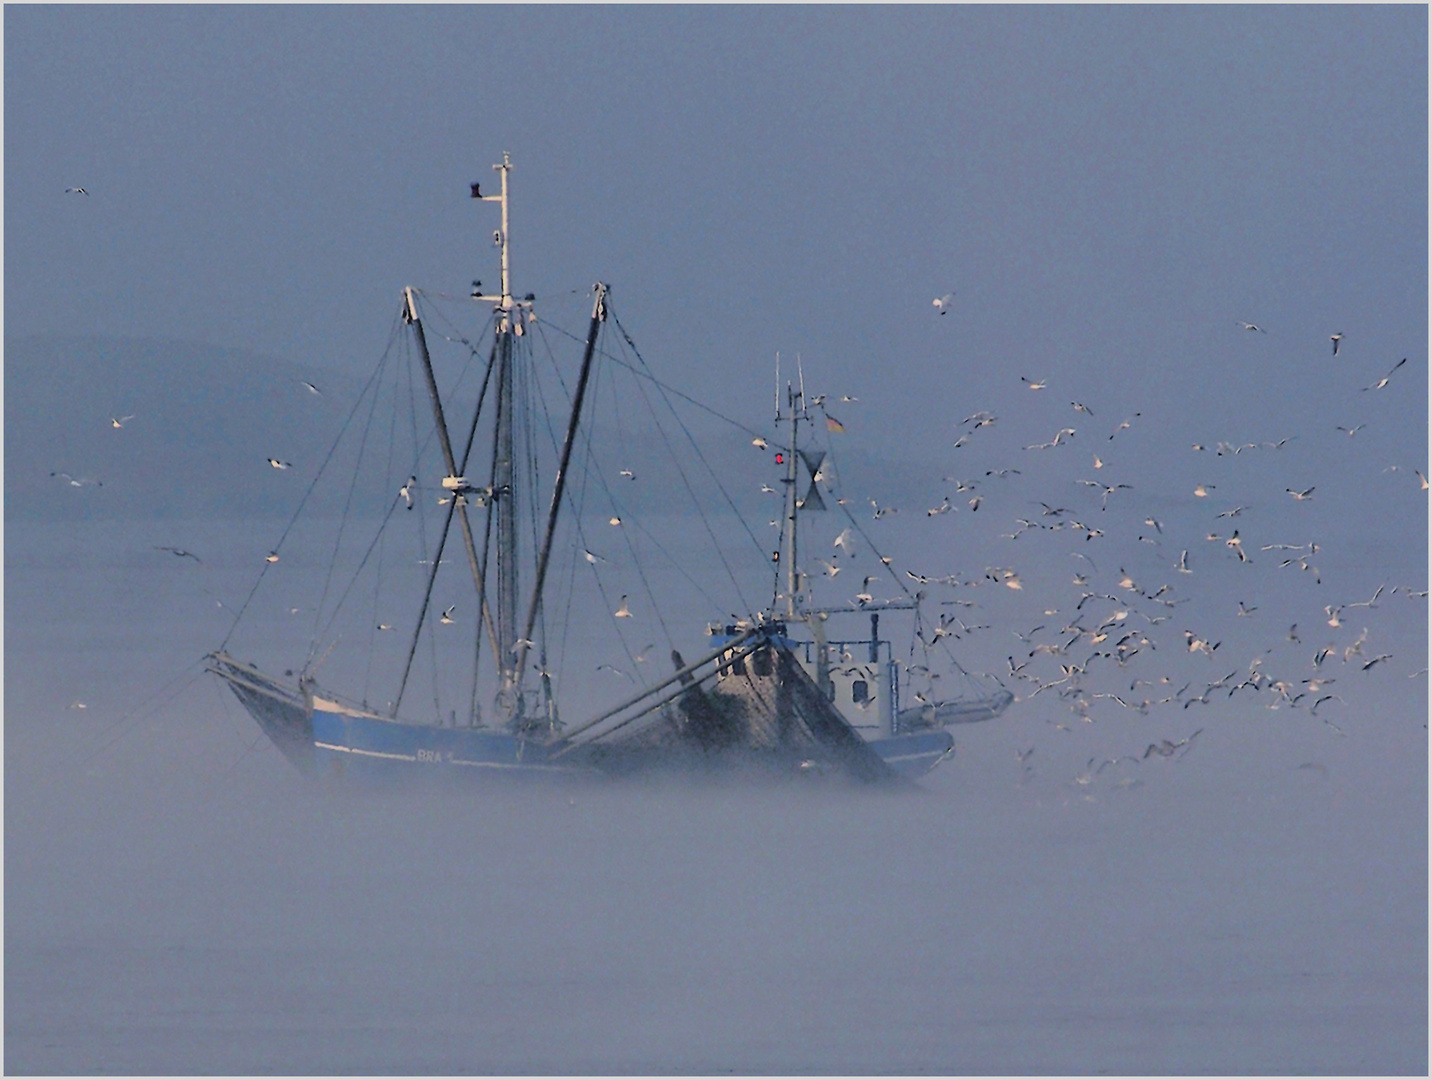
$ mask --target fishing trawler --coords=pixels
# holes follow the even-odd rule
[[[268,557],[226,640],[207,660],[285,757],[306,774],[357,779],[628,774],[667,769],[707,769],[889,781],[922,775],[954,752],[949,724],[998,717],[1013,696],[991,684],[951,702],[921,697],[902,708],[902,665],[878,628],[882,613],[919,615],[920,594],[819,607],[801,568],[800,524],[809,514],[824,513],[822,452],[801,444],[802,425],[815,426],[801,385],[777,389],[777,418],[789,437],[775,459],[784,472],[779,550],[770,554],[737,513],[715,524],[700,505],[697,488],[735,502],[673,405],[687,397],[656,378],[611,310],[610,289],[593,287],[584,337],[566,332],[512,290],[508,225],[511,162],[504,154],[497,195],[471,185],[472,199],[500,204],[499,290],[455,298],[407,287],[389,347],[325,462],[325,470],[346,455],[354,465],[346,496],[315,508],[304,503]],[[273,676],[237,654],[236,635],[257,622],[253,651],[283,649],[287,623],[263,610],[267,592],[279,597],[268,609],[314,614],[304,662]],[[630,412],[638,401],[652,407],[637,427],[644,438],[657,432],[662,450],[645,458],[646,488],[631,467],[613,470],[602,458],[631,449],[631,425],[603,428],[596,418],[597,398]],[[290,560],[305,508],[337,534],[325,572],[304,556]],[[732,612],[711,622],[694,650],[667,622],[663,602]],[[487,314],[484,335],[469,335],[441,312],[446,305]],[[582,345],[574,380],[555,358],[555,339]],[[756,606],[744,598],[774,565],[770,602]],[[650,659],[656,644],[635,645],[639,634],[665,637],[669,666]],[[390,410],[386,453],[373,446],[382,401]],[[826,628],[868,619],[869,634],[834,636]],[[548,396],[567,402],[560,439]],[[362,512],[361,482],[382,494]],[[729,596],[724,604],[711,594],[722,570]],[[692,497],[695,509],[674,510],[677,492]],[[430,341],[457,359],[436,364]],[[811,481],[803,497],[797,490],[802,461]],[[408,360],[406,377],[392,370],[395,357]],[[407,426],[411,443],[398,449],[397,432]]]

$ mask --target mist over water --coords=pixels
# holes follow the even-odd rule
[[[1003,721],[957,729],[957,756],[907,791],[877,792],[834,784],[667,777],[638,781],[353,792],[312,783],[291,770],[220,683],[198,672],[197,626],[177,598],[115,588],[117,565],[75,559],[73,527],[34,525],[7,530],[6,918],[7,1072],[1090,1072],[1418,1072],[1425,1057],[1426,772],[1418,694],[1364,696],[1339,735],[1304,714],[1248,700],[1167,721],[1127,714],[1079,725],[1049,693],[1017,704]],[[1121,764],[1089,778],[1089,756],[1140,755],[1151,740],[1183,737],[1204,729],[1185,756]],[[137,557],[154,526],[129,523],[107,534]],[[211,552],[229,526],[196,533]]]

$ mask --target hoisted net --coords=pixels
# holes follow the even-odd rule
[[[606,770],[642,769],[654,763],[699,768],[747,764],[775,771],[814,771],[871,783],[894,782],[898,776],[827,700],[792,652],[777,640],[767,639],[760,647],[719,674],[690,682],[676,698],[634,723],[595,738],[578,749],[578,756]]]

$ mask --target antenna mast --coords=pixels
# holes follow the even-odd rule
[[[785,571],[785,614],[793,622],[797,616],[796,599],[801,587],[801,577],[797,562],[797,527],[799,504],[797,485],[799,476],[798,465],[798,424],[805,414],[804,394],[788,383],[787,390],[787,402],[789,409],[790,441],[787,453],[785,483],[785,518],[780,555]]]
[[[504,315],[499,325],[499,333],[509,330],[510,314],[514,305],[510,281],[509,220],[509,174],[512,168],[509,154],[505,151],[503,163],[491,167],[500,174],[500,195],[480,195],[480,185],[473,183],[472,188],[472,197],[481,201],[498,202],[501,206],[501,229],[494,234],[494,239],[500,250],[500,295],[483,295],[474,289],[473,300],[495,302]],[[474,282],[475,287],[481,283]]]

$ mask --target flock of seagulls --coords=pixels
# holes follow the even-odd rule
[[[1072,575],[1073,584],[1084,589],[1065,607],[1056,597],[1044,609],[1046,618],[1030,629],[1010,628],[1023,652],[1007,656],[1008,676],[1026,686],[1022,696],[1056,695],[1082,723],[1095,723],[1101,703],[1153,716],[1210,706],[1221,700],[1254,697],[1270,709],[1302,710],[1340,737],[1347,733],[1326,713],[1345,698],[1331,689],[1340,676],[1328,670],[1333,662],[1348,666],[1349,678],[1370,677],[1396,661],[1392,651],[1363,655],[1369,628],[1349,644],[1308,645],[1301,673],[1284,651],[1304,647],[1297,623],[1289,627],[1280,650],[1275,641],[1217,678],[1179,677],[1161,645],[1171,622],[1183,639],[1179,654],[1213,666],[1238,647],[1189,619],[1179,627],[1180,608],[1196,597],[1178,581],[1199,582],[1189,545],[1163,563],[1171,578],[1145,589],[1123,570],[1102,593],[1086,587],[1100,572],[1088,555],[1071,551],[1090,564]],[[1260,551],[1279,553],[1268,565],[1306,572],[1311,586],[1322,586],[1318,542],[1258,544],[1244,533],[1251,525],[1206,534],[1234,564],[1250,574]],[[999,585],[1023,593],[1029,583],[1014,566],[988,567],[982,576],[905,571],[905,578],[923,588],[942,586],[956,595],[938,603],[982,607],[972,590]],[[1015,519],[1015,530],[1000,535],[1006,540],[1061,531],[1087,542],[1107,539],[1073,508],[1040,501],[1037,511]],[[1370,611],[1393,595],[1424,600],[1428,591],[1379,584],[1368,599],[1327,605],[1327,630],[1338,632],[1354,609]],[[1089,776],[1117,763],[1181,757],[1204,729],[1146,744],[1142,753],[1090,763]],[[917,631],[917,640],[926,648],[991,629],[944,612]],[[973,511],[995,490],[988,487],[997,479],[1020,476],[1019,468],[986,468],[983,481],[946,476]],[[957,429],[952,451],[963,458],[1000,419],[992,410],[981,410],[966,417]],[[1248,452],[1282,452],[1298,435],[1272,441],[1192,445],[1194,450],[1230,460]],[[853,532],[847,527],[833,540],[831,557],[818,559],[819,577],[832,581],[855,557]],[[1097,495],[1101,512],[1116,495],[1131,500],[1140,496],[1130,483],[1083,479],[1074,482]],[[1049,440],[1024,445],[1029,453],[1063,453],[1081,441],[1081,427],[1061,427]],[[1217,508],[1213,520],[1257,521],[1262,503],[1252,500]],[[1262,604],[1239,600],[1229,619],[1254,632],[1266,613]],[[1160,552],[1169,538],[1159,517],[1147,514],[1138,540]],[[932,521],[964,509],[955,493],[946,493],[937,505],[927,505],[923,519]],[[1322,493],[1318,484],[1283,488],[1292,503],[1309,503]],[[1362,392],[1386,389],[1408,361],[1404,357]],[[1203,481],[1191,489],[1195,500],[1220,500],[1219,485]],[[856,610],[874,602],[872,575],[849,602]],[[1018,384],[1031,391],[1049,391],[1054,380],[1020,375]],[[1108,434],[1106,444],[1135,425],[1143,413],[1135,411]],[[1075,396],[1068,408],[1091,422],[1097,410]],[[1343,359],[1347,336],[1341,330],[1330,335],[1332,355]],[[897,513],[896,507],[872,500],[876,521]],[[1237,319],[1242,330],[1268,336],[1267,327]],[[1351,438],[1368,425],[1363,423],[1335,428]],[[936,297],[935,308],[945,315],[951,297]],[[1110,465],[1099,452],[1092,456],[1095,470]],[[1422,491],[1430,489],[1424,471],[1414,470]],[[1019,756],[1027,770],[1032,747]],[[911,660],[911,673],[929,671]],[[1426,676],[1425,668],[1406,677]]]

